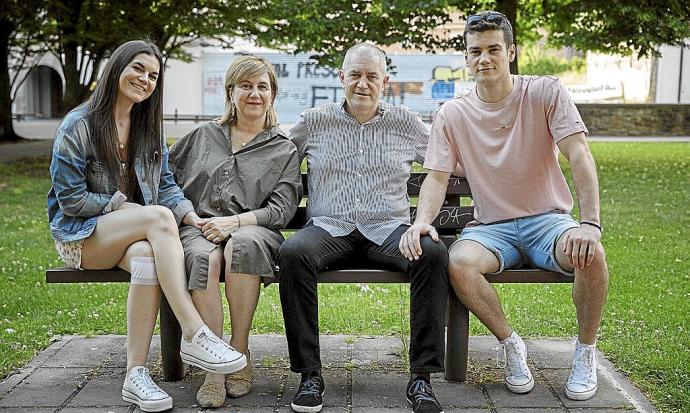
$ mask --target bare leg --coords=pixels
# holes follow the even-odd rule
[[[595,344],[597,331],[600,324],[608,290],[608,269],[605,258],[605,252],[601,243],[599,243],[592,263],[583,269],[575,269],[575,277],[572,295],[576,309],[579,328],[579,342],[585,344]],[[564,254],[563,250],[564,236],[560,237],[556,247],[556,258],[560,266],[567,270],[572,270],[573,266],[569,257]]]
[[[485,279],[484,274],[494,272],[499,269],[499,260],[493,253],[477,242],[464,240],[456,244],[449,252],[449,275],[451,284],[458,297],[469,310],[500,340],[506,339],[511,335],[512,331],[504,313],[497,293],[491,284]]]
[[[171,211],[163,206],[142,206],[144,207],[122,209],[99,217],[95,231],[83,244],[82,257],[82,266],[87,269],[101,269],[110,268],[120,263],[128,247],[136,241],[148,240],[152,248],[161,289],[165,294],[181,326],[184,338],[190,340],[196,331],[203,325],[203,321],[196,310],[185,286],[184,257],[175,220]]]
[[[144,366],[148,355],[160,303],[160,287],[156,285],[144,285],[130,284],[128,293],[127,308],[127,369],[128,373],[134,366]],[[129,246],[118,266],[131,273],[130,261],[131,257],[153,257],[153,251],[150,244],[146,241],[137,241]]]
[[[202,318],[210,329],[219,337],[223,338],[223,320],[224,316],[223,311],[219,287],[219,279],[223,257],[221,248],[215,248],[209,256],[209,265],[207,287],[205,290],[192,290],[192,297],[194,304]],[[221,374],[207,373],[205,381],[208,382],[214,381],[223,383],[224,375]],[[231,239],[229,239],[227,244],[231,244]]]
[[[260,290],[260,278],[254,275],[234,273],[230,273],[232,257],[232,245],[228,244],[224,250],[224,254],[226,266],[225,289],[225,293],[228,300],[231,319],[231,325],[232,333],[230,343],[231,346],[242,353],[247,354],[248,350],[248,339],[254,314],[257,306]]]

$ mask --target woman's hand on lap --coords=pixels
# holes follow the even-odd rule
[[[217,243],[224,241],[234,232],[240,227],[239,223],[239,218],[236,216],[230,216],[228,217],[218,217],[202,219],[199,220],[196,225],[202,232],[205,238],[212,242]]]

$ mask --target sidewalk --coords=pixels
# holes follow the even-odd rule
[[[512,412],[557,413],[568,412],[591,413],[656,412],[647,399],[600,354],[598,395],[587,401],[577,402],[566,399],[563,388],[569,373],[573,344],[570,340],[545,339],[527,340],[531,368],[536,380],[535,388],[527,395],[516,395],[509,392],[502,383],[502,369],[496,367],[496,340],[492,337],[470,337],[470,373],[467,383],[448,383],[440,373],[432,377],[434,390],[446,413],[507,413]],[[122,400],[120,392],[126,368],[125,336],[100,336],[94,337],[68,336],[60,338],[21,369],[0,384],[0,412],[131,412],[140,411]],[[326,387],[323,413],[360,412],[410,412],[403,393],[409,376],[404,371],[402,360],[396,354],[401,348],[400,339],[388,337],[356,337],[339,335],[320,337]],[[290,412],[289,406],[300,376],[289,371],[285,336],[259,335],[251,337],[250,343],[255,369],[254,390],[243,398],[226,400],[226,406],[216,411],[248,412]],[[174,412],[196,412],[202,410],[196,403],[195,394],[204,378],[200,369],[191,369],[182,382],[158,382],[174,399]],[[155,337],[148,365],[154,373],[160,371],[158,362],[159,338]]]

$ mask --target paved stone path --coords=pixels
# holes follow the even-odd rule
[[[570,412],[589,413],[657,412],[652,405],[600,353],[599,390],[596,396],[588,401],[577,402],[566,399],[563,388],[568,375],[573,345],[572,341],[551,339],[527,340],[530,364],[536,380],[535,388],[527,395],[516,395],[509,392],[502,383],[502,369],[496,367],[496,340],[491,337],[472,337],[470,341],[470,373],[467,383],[448,383],[440,373],[432,377],[434,391],[448,413]],[[122,400],[120,393],[126,367],[125,336],[99,336],[95,337],[67,336],[58,339],[26,366],[0,383],[0,412],[132,412],[140,410]],[[324,413],[367,412],[411,412],[404,397],[404,388],[408,379],[402,359],[398,355],[402,346],[400,339],[388,337],[357,337],[339,335],[321,337],[326,386]],[[245,397],[226,400],[226,406],[216,411],[247,412],[290,412],[289,406],[300,376],[289,371],[285,337],[276,335],[251,336],[250,346],[255,367],[255,382],[253,391]],[[201,412],[194,395],[203,380],[203,372],[191,368],[182,382],[158,382],[174,399],[174,412]],[[148,365],[155,374],[159,372],[159,338],[155,337]]]

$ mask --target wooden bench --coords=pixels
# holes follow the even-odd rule
[[[445,376],[448,381],[465,382],[467,369],[469,326],[469,315],[467,310],[451,290],[448,301],[445,367]],[[463,178],[451,177],[443,207],[434,223],[443,241],[450,246],[467,223],[472,220],[473,206],[461,206],[460,198],[471,198],[471,193],[467,181]],[[184,367],[179,355],[181,333],[180,326],[164,296],[161,301],[160,317],[161,347],[164,380],[179,381],[184,376]],[[407,274],[375,269],[351,269],[326,272],[319,274],[319,283],[409,283]],[[129,282],[131,276],[125,271],[116,268],[108,270],[91,270],[53,269],[46,271],[46,283],[120,282]],[[499,274],[485,276],[491,283],[572,283],[573,278],[558,273],[532,268],[506,270]],[[425,177],[425,173],[413,173],[408,182],[408,194],[412,197],[418,196],[421,185]],[[287,229],[292,230],[301,228],[306,223],[306,208],[300,207]],[[304,188],[306,193],[306,175],[303,175]],[[414,218],[415,208],[411,207],[411,214]]]

